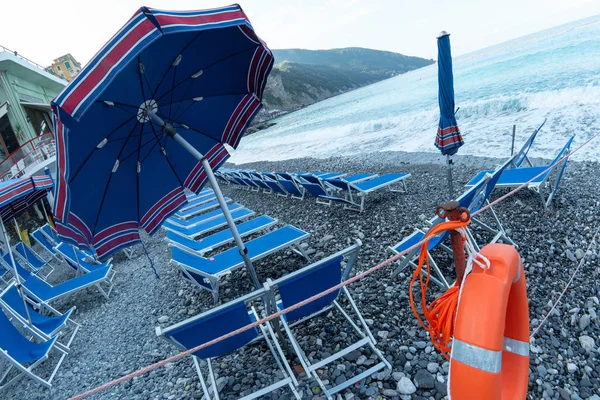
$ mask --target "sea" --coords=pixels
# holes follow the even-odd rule
[[[516,125],[515,148],[519,147],[538,125],[547,119],[530,152],[533,157],[553,158],[571,136],[575,136],[572,150],[578,147],[600,130],[600,15],[563,25],[453,58],[457,119],[465,144],[459,149],[459,154],[504,158],[511,154],[513,124]],[[437,93],[437,63],[429,66],[333,97],[274,120],[276,125],[244,138],[230,160],[236,164],[265,160],[273,161],[304,157],[326,158],[340,155],[345,156],[386,151],[421,152],[438,152],[434,145],[439,116]],[[600,161],[600,136],[573,155],[573,159]]]

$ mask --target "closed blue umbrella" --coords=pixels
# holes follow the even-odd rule
[[[99,257],[103,257],[140,241],[139,228],[153,234],[166,218],[186,202],[185,188],[197,193],[209,180],[213,187],[251,275],[258,286],[252,266],[212,173],[230,157],[224,145],[237,146],[245,130],[260,108],[265,82],[273,63],[272,53],[256,35],[247,17],[237,4],[217,9],[194,11],[166,11],[142,7],[94,57],[53,101],[57,147],[57,170],[54,213],[59,234],[76,245],[94,247]]]
[[[455,107],[453,75],[451,49],[449,36],[448,32],[442,31],[437,39],[438,49],[438,97],[440,113],[439,123],[435,142],[435,146],[440,150],[442,154],[447,156],[448,174],[449,189],[451,198],[454,198],[452,183],[452,161],[450,157],[455,154],[464,143],[455,117]]]

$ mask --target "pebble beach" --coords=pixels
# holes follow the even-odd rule
[[[600,330],[599,245],[588,246],[600,221],[600,165],[595,162],[570,162],[553,204],[545,211],[537,193],[524,189],[494,207],[509,237],[517,244],[525,266],[532,331],[542,322],[584,256],[584,262],[566,294],[532,340],[528,399],[600,399]],[[114,258],[115,288],[107,301],[93,287],[53,304],[61,312],[77,306],[72,318],[82,326],[54,380],[54,386],[50,391],[25,378],[0,393],[2,399],[66,399],[178,353],[172,344],[155,336],[156,326],[169,326],[214,307],[211,295],[180,278],[177,267],[169,264],[170,252],[163,229],[154,235],[142,238],[160,278],[156,277],[141,246],[136,246],[132,260],[119,253]],[[440,155],[429,153],[382,152],[323,159],[306,158],[226,166],[263,171],[325,171],[355,173],[408,172],[407,193],[377,192],[367,197],[365,211],[359,214],[335,205],[329,207],[315,203],[311,196],[299,200],[245,190],[233,185],[222,185],[223,194],[257,213],[277,218],[279,226],[290,224],[311,234],[302,246],[315,262],[360,240],[362,244],[354,275],[392,256],[389,248],[434,216],[435,207],[447,200],[446,168]],[[411,269],[391,278],[395,263],[351,285],[349,289],[378,342],[377,346],[394,368],[374,374],[336,396],[340,399],[445,399],[449,364],[434,348],[412,313],[408,298]],[[203,393],[192,362],[189,356],[92,396],[91,399],[203,399]],[[220,398],[233,399],[269,384],[279,373],[266,347],[257,344],[245,347],[214,362]],[[334,315],[318,318],[297,330],[297,337],[316,361],[326,357],[354,338]],[[321,377],[332,386],[368,368],[376,358],[367,348],[354,351],[322,372]],[[275,279],[309,264],[291,251],[282,251],[254,263],[260,280]],[[465,183],[480,170],[493,168],[505,160],[470,156],[456,156],[454,167],[454,184],[457,195],[463,192]],[[251,281],[242,268],[221,281],[220,302],[225,303],[252,291]],[[299,390],[304,399],[321,399],[318,384],[301,376]],[[56,270],[48,280],[53,284],[73,277],[72,268],[54,262]],[[450,258],[443,252],[434,251],[434,255],[449,277],[453,277]],[[473,226],[473,233],[480,246],[490,241],[491,235]],[[293,398],[284,388],[269,396],[274,399]],[[44,363],[35,370],[42,375],[48,371]],[[441,294],[439,287],[429,286],[433,295]],[[507,191],[495,190],[493,200]],[[491,215],[483,214],[482,220],[492,222]],[[291,365],[298,364],[294,357],[288,357]]]

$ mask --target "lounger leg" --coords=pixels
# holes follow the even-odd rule
[[[311,373],[310,367],[307,363],[308,361],[303,351],[300,347],[296,340],[287,323],[282,316],[279,319],[282,326],[283,326],[295,352],[304,370],[307,375]]]
[[[212,368],[212,364],[210,359],[207,359],[208,368],[212,386],[213,388],[213,395],[215,400],[219,400],[220,399],[219,394],[217,389],[218,389],[215,378],[213,369]]]
[[[301,246],[297,246],[293,245],[295,246],[291,246],[292,251],[300,255],[309,261],[311,260],[310,256],[303,250]]]
[[[200,367],[197,357],[192,355],[193,362],[197,372],[203,391],[206,398],[208,400],[210,399],[210,395]]]
[[[392,274],[392,278],[396,278],[408,265],[409,264],[411,259],[415,257],[418,250],[419,249],[413,249],[413,250],[408,253],[408,254],[401,258],[400,263],[400,265],[394,270]]]
[[[342,289],[344,292],[355,314],[357,315],[362,326],[364,331],[374,344],[376,344],[377,343],[371,331],[359,310],[356,304],[351,296],[347,287],[343,287]]]

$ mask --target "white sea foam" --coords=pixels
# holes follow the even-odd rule
[[[600,130],[600,64],[600,41],[589,42],[589,35],[600,35],[600,24],[582,25],[581,29],[571,29],[555,35],[544,34],[541,43],[529,42],[521,48],[514,46],[502,58],[496,53],[455,63],[456,104],[461,107],[456,116],[466,144],[459,150],[461,154],[503,157],[510,154],[512,124],[517,124],[516,148],[521,144],[544,119],[549,118],[530,153],[535,157],[553,158],[570,136],[576,135],[572,150]],[[230,161],[238,163],[266,160],[281,160],[300,157],[326,158],[331,156],[394,150],[401,151],[438,152],[433,145],[439,116],[437,101],[437,70],[433,66],[381,82],[362,89],[332,98],[281,118],[275,126],[245,138]],[[572,157],[578,160],[600,160],[600,138]]]

